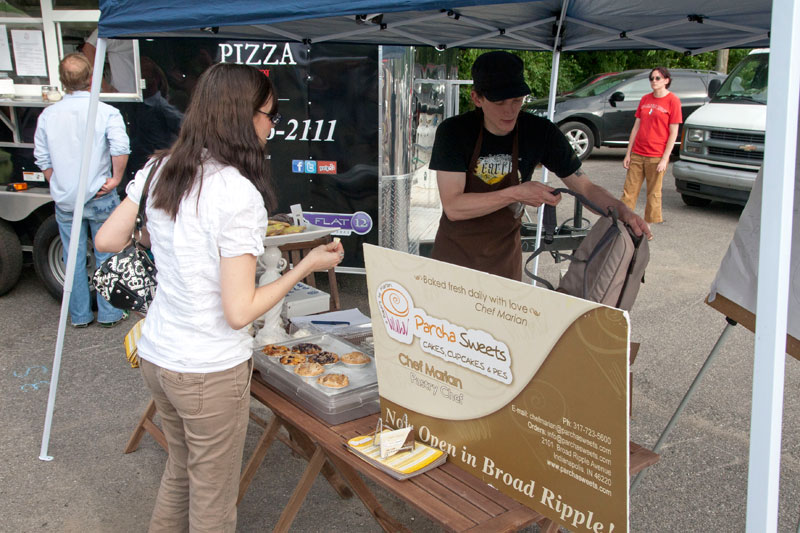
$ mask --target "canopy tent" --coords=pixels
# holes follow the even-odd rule
[[[213,5],[205,2],[155,0],[146,4],[135,0],[101,2],[100,37],[195,35],[211,30],[227,37],[269,38],[316,43],[334,40],[338,42],[458,47],[554,50],[554,24],[558,21],[564,2],[557,0],[522,1],[462,0],[447,3],[433,0],[395,2],[376,0],[341,3],[319,0],[297,0],[279,3],[245,0]],[[740,46],[769,46],[770,5],[768,1],[716,0],[704,2],[701,8],[692,0],[667,2],[600,0],[572,0],[567,6],[561,38],[562,51],[649,48],[663,48],[690,53]]]
[[[800,8],[800,0],[709,0],[698,5],[695,0],[674,0],[669,2],[646,0],[550,0],[507,2],[480,0],[444,2],[433,0],[407,0],[400,2],[367,0],[344,3],[327,0],[296,0],[280,2],[257,0],[233,0],[224,4],[186,0],[101,0],[97,64],[102,64],[106,38],[203,35],[245,39],[253,38],[315,43],[329,41],[359,43],[436,46],[440,49],[458,47],[546,50],[553,52],[553,71],[551,79],[551,111],[553,106],[559,55],[562,51],[663,48],[691,54],[729,47],[771,47],[764,175],[764,189],[761,227],[759,273],[747,513],[747,531],[776,531],[783,394],[783,372],[789,277],[789,263],[800,74]],[[40,459],[49,459],[47,451],[67,310],[63,302]],[[68,301],[75,261],[75,249],[69,251],[64,302]],[[100,69],[95,69],[89,125],[96,109]],[[86,163],[81,166],[81,187],[85,187],[88,170]]]

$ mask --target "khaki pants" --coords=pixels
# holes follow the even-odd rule
[[[661,157],[647,157],[632,153],[631,159],[624,186],[621,201],[632,210],[634,210],[643,182],[647,182],[647,192],[644,218],[647,223],[659,223],[663,221],[662,214],[662,183],[665,172],[657,173],[657,167]]]
[[[142,376],[153,396],[168,445],[169,455],[158,493],[149,528],[150,533],[203,532],[235,532],[237,518],[236,508],[243,450],[249,416],[250,385],[253,363],[251,359],[225,371],[205,374],[197,373],[180,373],[164,369],[143,359],[141,363]]]

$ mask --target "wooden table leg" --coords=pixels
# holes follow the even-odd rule
[[[303,457],[309,460],[313,453],[315,452],[316,446],[306,434],[294,427],[287,424],[286,427],[296,446],[289,446],[294,450],[299,452]],[[342,499],[350,499],[354,494],[327,460],[322,467],[321,472],[328,482],[339,495]]]
[[[309,462],[303,475],[289,501],[285,507],[273,531],[279,533],[287,532],[314,481],[319,473],[325,461],[325,455],[322,447],[317,447]]]
[[[559,525],[553,521],[549,519],[545,519],[539,523],[541,533],[558,533],[560,529]]]
[[[130,453],[136,450],[145,432],[150,433],[159,445],[160,444],[166,451],[168,448],[166,439],[161,429],[153,423],[152,419],[156,412],[155,402],[151,399],[145,411],[141,417],[123,452],[125,454]]]
[[[331,298],[329,311],[335,311],[340,309],[340,300],[337,281],[336,282],[335,269],[331,268],[328,272],[330,294]]]
[[[275,438],[282,424],[281,420],[276,415],[269,423],[257,444],[256,447],[240,477],[240,483],[237,501],[237,506],[242,499],[257,470],[264,458],[268,449]]]
[[[339,459],[334,456],[329,456],[329,460],[335,465],[339,472],[345,479],[356,494],[384,531],[391,532],[409,532],[407,528],[398,522],[385,511],[377,499],[354,469]]]

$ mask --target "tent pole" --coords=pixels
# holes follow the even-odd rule
[[[550,84],[548,98],[548,109],[547,114],[548,120],[552,121],[554,116],[555,99],[557,92],[558,78],[560,62],[561,46],[561,31],[569,2],[569,0],[563,0],[561,13],[558,20],[556,35],[554,41],[552,56]],[[537,224],[535,245],[534,249],[538,250],[541,244],[544,209],[540,206],[537,210]],[[547,168],[543,166],[543,170],[541,182],[548,183],[549,172]],[[535,257],[532,271],[534,275],[538,275],[539,256]],[[536,280],[531,282],[536,287]]]
[[[746,531],[750,533],[777,531],[783,399],[790,268],[790,259],[797,142],[798,96],[800,92],[800,33],[792,31],[800,25],[800,0],[774,0],[772,7],[769,70],[760,237],[753,381],[748,480]]]
[[[76,201],[70,235],[70,239],[57,337],[48,398],[45,421],[39,459],[45,461],[50,461],[54,458],[48,454],[48,448],[62,355],[69,303],[72,290],[76,261],[87,259],[76,257],[84,205],[82,201]],[[84,199],[88,178],[88,173],[92,155],[92,149],[99,95],[106,50],[106,39],[98,38],[97,44],[87,120],[80,166],[78,189],[76,199]]]

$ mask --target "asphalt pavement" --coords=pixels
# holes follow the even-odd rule
[[[140,377],[125,361],[121,340],[129,327],[67,329],[49,451],[52,462],[39,459],[60,307],[39,281],[29,264],[17,286],[0,300],[0,401],[3,405],[0,444],[0,531],[117,532],[145,532],[167,454],[147,435],[136,452],[125,456],[122,451],[149,398]],[[735,228],[742,208],[715,202],[704,208],[685,207],[675,190],[671,173],[666,174],[663,198],[665,223],[655,226],[647,277],[631,314],[632,340],[642,343],[633,371],[632,440],[652,448],[724,327],[724,317],[703,302]],[[661,462],[650,468],[630,499],[631,532],[744,532],[745,522],[754,334],[737,325],[661,451]],[[305,461],[293,455],[284,445],[273,445],[239,507],[239,532],[270,531],[304,470]],[[778,532],[795,532],[800,515],[800,361],[786,357]],[[324,480],[316,480],[291,530],[369,532],[381,530],[357,498],[342,501]],[[583,166],[592,179],[619,196],[624,180],[621,149],[600,149]],[[386,510],[415,533],[440,530],[418,511],[371,484]],[[364,276],[338,275],[343,307],[356,307],[369,314]],[[548,256],[542,259],[541,273],[555,281],[561,267]],[[261,431],[251,423],[244,455],[249,456]],[[572,216],[571,200],[566,198],[559,210],[560,217]],[[637,210],[643,212],[644,190]]]

